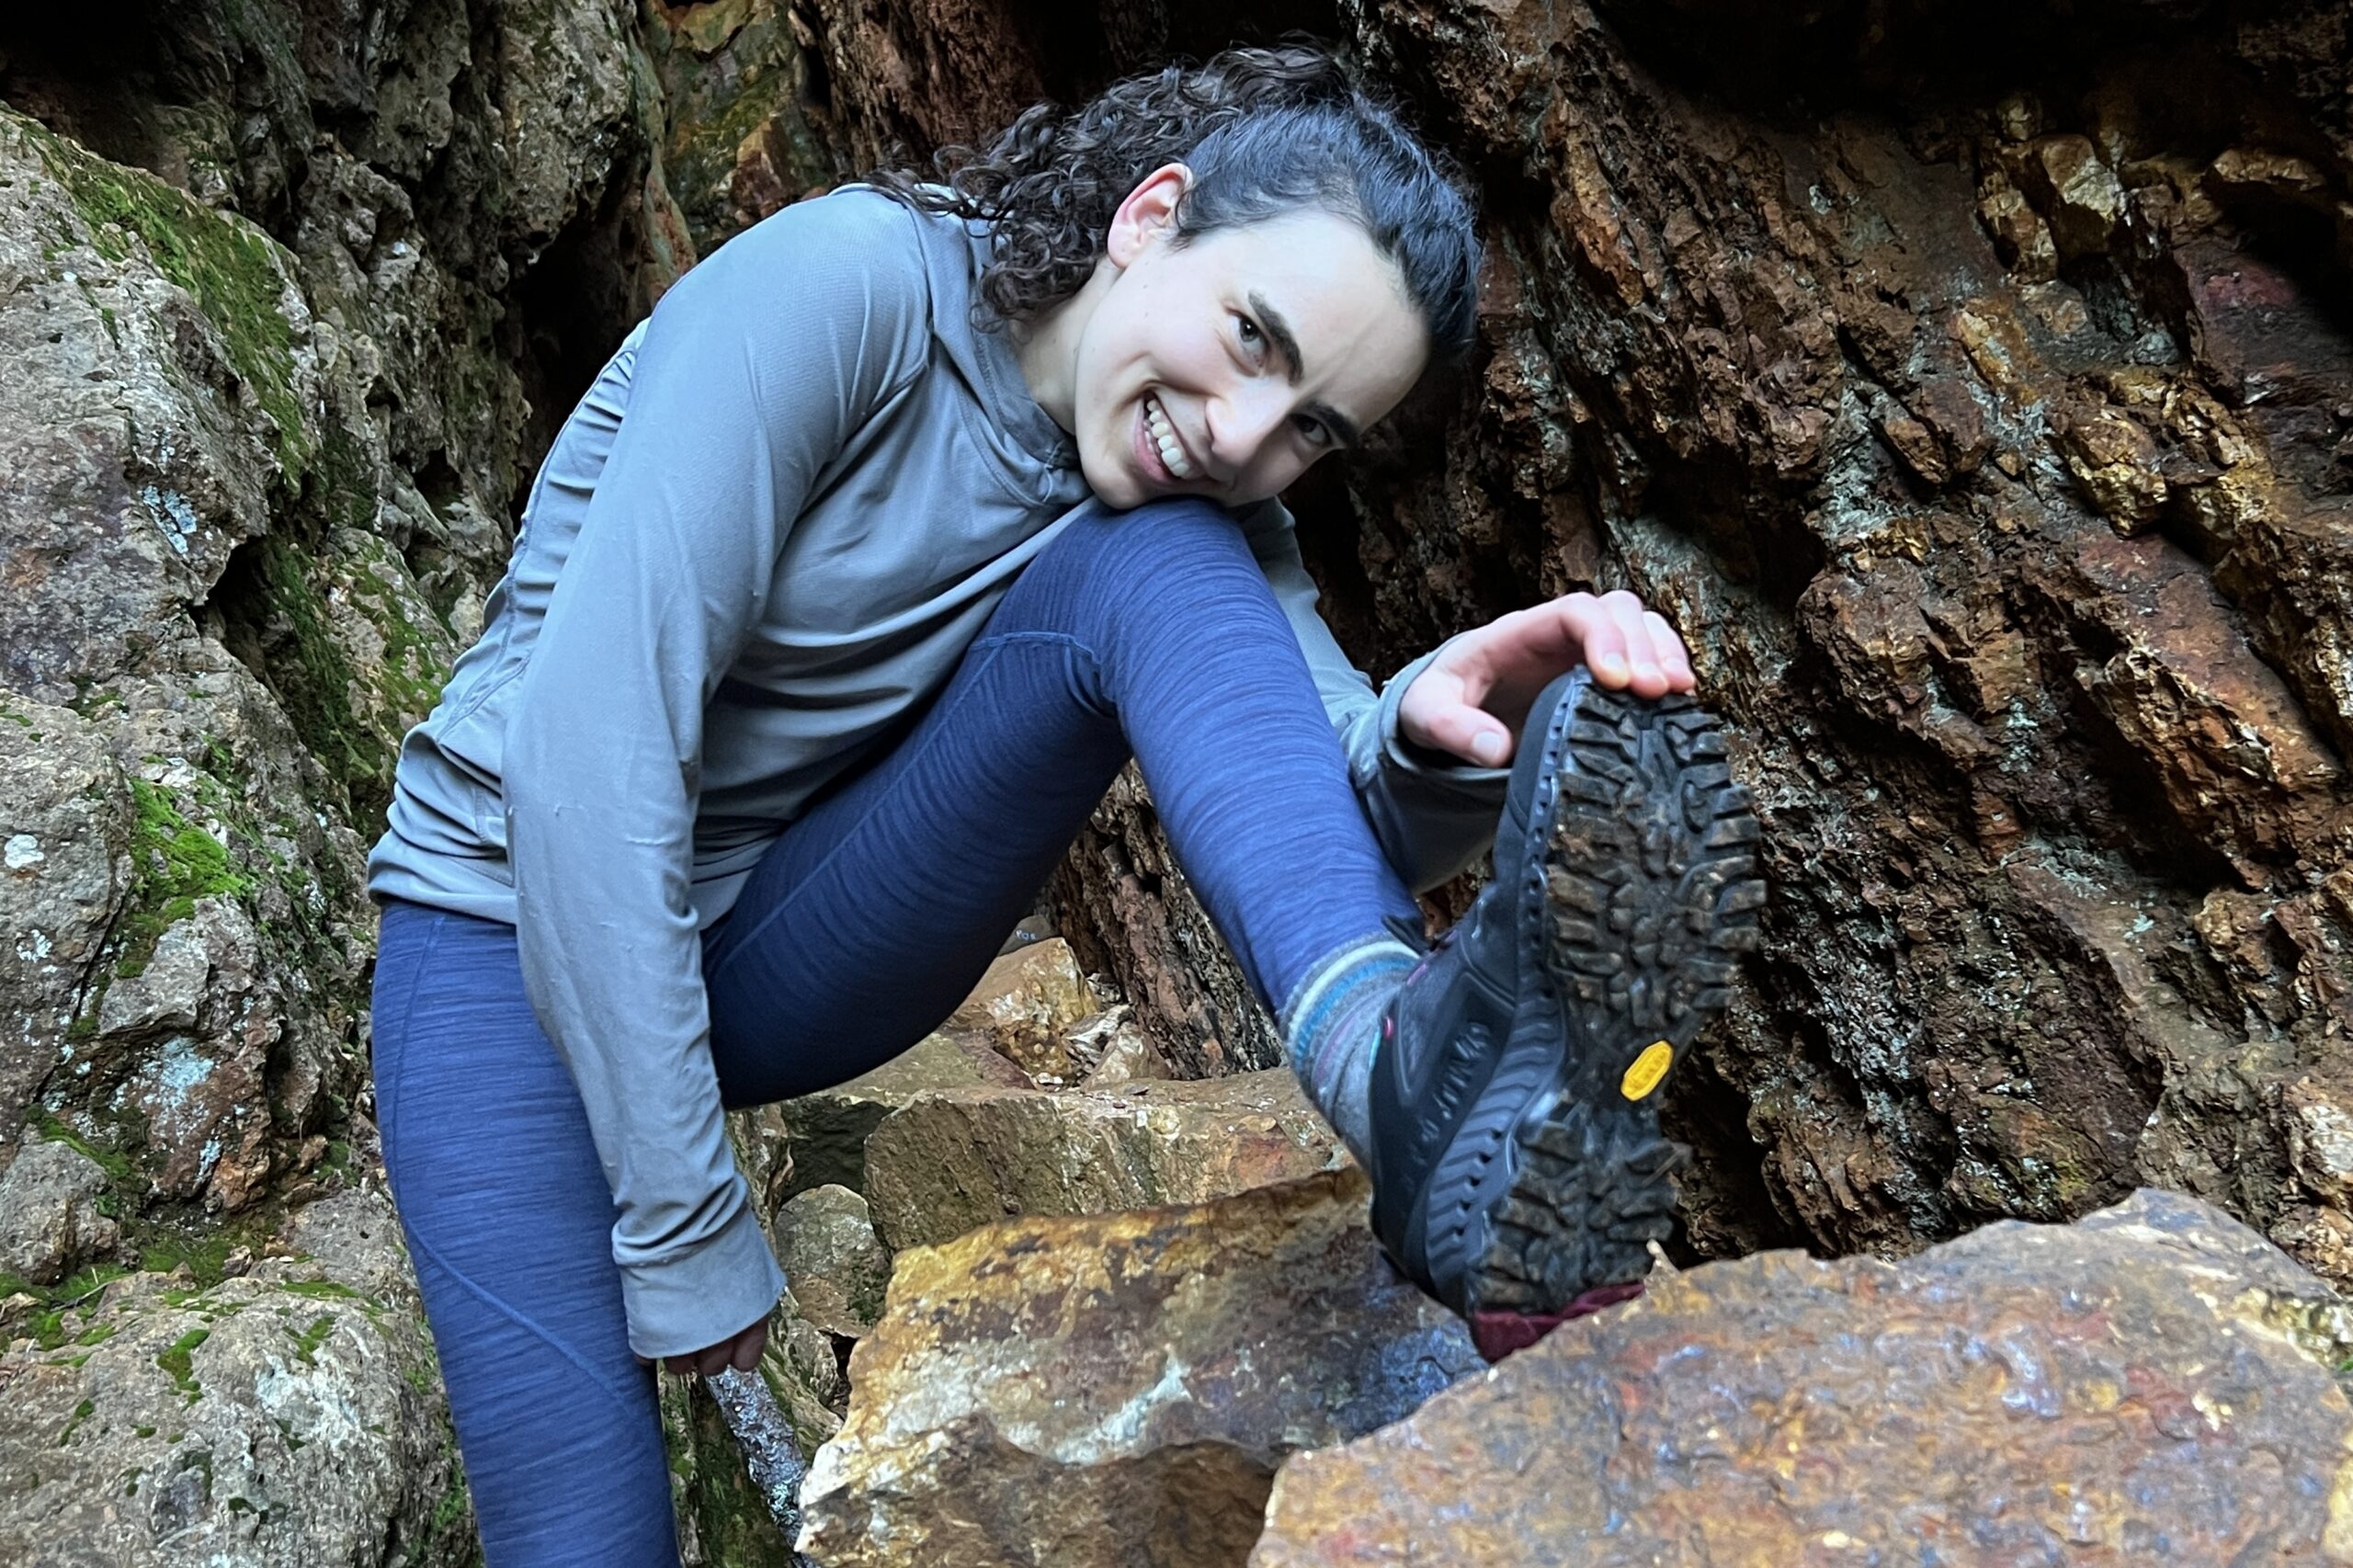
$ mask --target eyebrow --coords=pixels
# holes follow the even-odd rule
[[[1296,338],[1283,316],[1258,291],[1251,290],[1247,296],[1266,335],[1273,340],[1288,365],[1287,381],[1296,386],[1302,379],[1304,371]],[[1361,449],[1362,432],[1353,420],[1321,400],[1307,404],[1305,411],[1324,424],[1338,438],[1344,449],[1354,451]]]

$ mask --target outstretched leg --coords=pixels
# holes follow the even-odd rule
[[[1465,1314],[1560,1312],[1594,1289],[1638,1278],[1671,1221],[1673,1150],[1658,1137],[1653,1092],[1722,1000],[1731,955],[1755,937],[1754,817],[1726,772],[1713,722],[1683,698],[1652,704],[1596,690],[1582,670],[1549,687],[1529,718],[1489,886],[1446,946],[1424,960],[1388,932],[1413,923],[1415,906],[1374,843],[1297,642],[1231,517],[1203,504],[1178,502],[1074,518],[1011,591],[940,699],[895,751],[788,830],[706,946],[714,1057],[730,1102],[753,1103],[839,1082],[902,1051],[954,1007],[1132,747],[1176,855],[1261,998],[1279,1008],[1287,1048],[1318,1107],[1373,1172],[1377,1233],[1407,1273]]]

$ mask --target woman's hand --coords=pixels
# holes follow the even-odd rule
[[[1410,741],[1483,767],[1505,767],[1514,755],[1516,736],[1537,694],[1554,677],[1582,661],[1603,687],[1631,689],[1645,699],[1691,690],[1696,684],[1687,650],[1672,626],[1623,590],[1599,597],[1577,592],[1507,616],[1452,640],[1406,691],[1399,709],[1401,733]]]
[[[694,1373],[708,1376],[730,1369],[749,1373],[758,1366],[767,1336],[767,1318],[764,1316],[728,1339],[694,1353],[669,1356],[662,1360],[665,1369],[680,1375]],[[639,1356],[640,1364],[652,1364],[649,1358]]]

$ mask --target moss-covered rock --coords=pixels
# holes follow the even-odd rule
[[[301,1258],[265,1260],[241,1277],[197,1289],[153,1272],[119,1277],[47,1312],[0,1358],[9,1395],[0,1411],[0,1558],[28,1566],[106,1560],[136,1563],[210,1560],[215,1551],[255,1565],[403,1562],[452,1568],[479,1559],[432,1351],[412,1293],[370,1293]]]
[[[810,108],[809,65],[792,30],[788,8],[768,0],[725,0],[707,6],[651,7],[647,36],[665,93],[668,130],[663,151],[665,175],[698,251],[704,255],[736,232],[790,201],[845,178],[847,165]]]

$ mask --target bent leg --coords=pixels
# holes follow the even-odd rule
[[[1371,836],[1302,651],[1234,520],[1205,503],[1170,501],[1120,514],[1089,511],[1074,519],[1010,590],[942,696],[899,747],[791,826],[756,871],[729,916],[708,935],[705,955],[715,1062],[730,1104],[759,1103],[838,1083],[892,1057],[942,1020],[970,989],[1132,748],[1178,858],[1262,999],[1280,1005],[1324,960],[1415,908]]]
[[[388,1173],[432,1327],[489,1568],[604,1564],[616,1568],[675,1568],[677,1559],[653,1373],[629,1351],[618,1268],[611,1260],[612,1200],[572,1077],[539,1028],[523,991],[513,929],[503,925],[396,902],[385,909],[372,1011],[377,1100]]]

